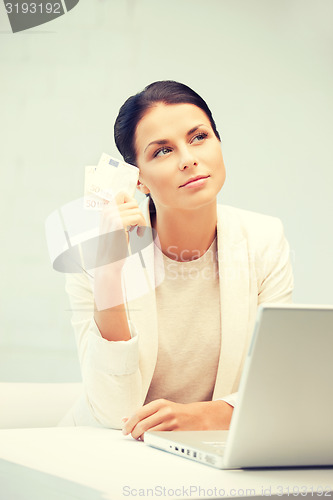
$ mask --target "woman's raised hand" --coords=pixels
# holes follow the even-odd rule
[[[112,201],[112,198],[105,205],[101,213],[100,228],[95,272],[94,273],[94,297],[96,306],[98,311],[108,309],[124,303],[121,288],[121,271],[126,259],[129,254],[128,243],[129,239],[128,232],[139,226],[137,230],[139,236],[146,226],[146,222],[136,200],[124,192],[119,192]]]
[[[128,231],[137,226],[143,227],[147,225],[144,217],[135,198],[131,197],[124,191],[117,193],[114,199],[105,205],[102,211],[101,215],[100,234],[106,234],[115,230],[124,229],[126,232],[128,242]]]

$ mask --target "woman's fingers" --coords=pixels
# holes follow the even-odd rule
[[[133,438],[138,439],[148,430],[158,427],[161,430],[174,430],[177,426],[177,414],[183,405],[162,399],[159,399],[145,405],[132,416],[128,419],[123,428],[124,435],[131,434]]]
[[[152,402],[145,405],[141,408],[134,414],[128,419],[123,428],[123,433],[126,435],[131,433],[136,425],[143,420],[148,418],[159,410],[160,406],[158,403],[161,400],[157,400]]]
[[[114,200],[106,204],[103,209],[101,219],[101,233],[117,230],[123,228],[127,231],[129,226],[145,226],[147,225],[143,215],[136,200],[124,192],[120,192],[115,196]]]
[[[143,406],[127,420],[127,422],[123,430],[125,434],[126,433],[130,433],[132,429],[137,423],[143,419],[148,417],[153,414],[158,410],[160,406],[158,403],[160,400],[155,400]]]
[[[136,202],[135,198],[131,197],[128,193],[124,191],[121,191],[117,193],[114,198],[115,202],[119,205],[130,202],[134,200]]]

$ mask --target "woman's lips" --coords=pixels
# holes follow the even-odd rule
[[[205,176],[207,177],[199,177],[195,179],[191,180],[190,180],[185,184],[179,187],[184,188],[192,188],[199,187],[205,184],[209,176]]]

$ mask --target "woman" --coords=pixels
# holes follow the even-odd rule
[[[162,255],[165,275],[157,287],[128,302],[126,292],[130,281],[140,283],[143,278],[140,262],[125,274],[124,260],[110,268],[99,268],[95,277],[94,296],[83,274],[69,277],[67,288],[74,311],[73,324],[76,332],[85,391],[85,402],[81,401],[72,414],[76,424],[92,423],[117,428],[123,427],[123,432],[139,439],[149,429],[159,430],[224,429],[229,428],[239,380],[255,320],[257,307],[261,302],[290,302],[293,284],[288,245],[284,237],[281,223],[278,219],[216,204],[216,198],[225,181],[225,170],[219,136],[211,112],[202,98],[187,86],[173,81],[164,81],[151,84],[138,94],[129,98],[121,108],[115,124],[116,145],[125,160],[139,168],[138,189],[149,197],[138,206],[135,199],[120,192],[116,198],[120,220],[126,231],[136,226],[149,226],[158,233],[159,245],[153,244],[147,256],[147,271],[152,281],[156,275],[157,254]],[[102,226],[107,227],[114,219],[114,209],[106,206],[102,215]],[[114,307],[100,305],[108,294],[117,299]]]

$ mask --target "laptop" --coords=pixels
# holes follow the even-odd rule
[[[265,304],[259,307],[251,343],[241,378],[237,404],[234,410],[229,431],[147,431],[144,436],[145,444],[221,469],[277,467],[324,466],[333,465],[333,306]]]

